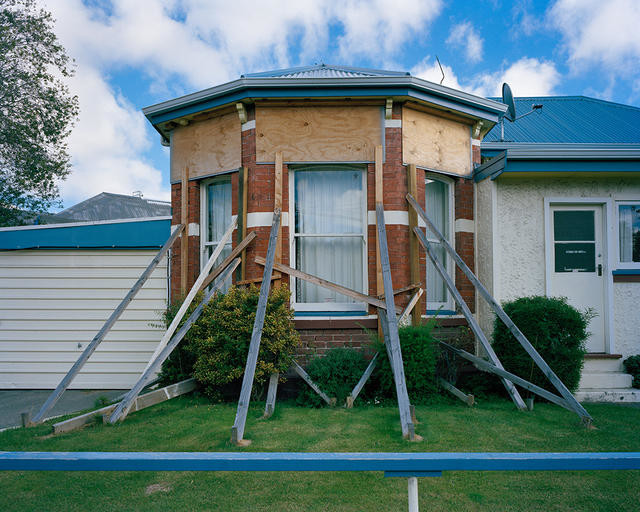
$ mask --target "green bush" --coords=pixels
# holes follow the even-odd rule
[[[640,388],[640,355],[633,355],[623,361],[625,372],[633,376],[633,381],[632,386],[636,388]]]
[[[343,404],[350,393],[359,380],[368,364],[362,352],[352,348],[336,348],[327,352],[326,356],[313,358],[306,367],[306,371],[319,388],[331,398],[335,398],[338,405]],[[320,407],[326,404],[306,383],[301,383],[301,388],[297,398],[297,405],[313,407]]]
[[[435,318],[423,325],[403,327],[399,329],[399,335],[408,394],[412,404],[422,404],[432,402],[438,392],[436,373],[436,367],[439,351],[438,342],[433,335],[433,330],[436,324]],[[394,380],[386,350],[382,343],[378,343],[379,355],[378,364],[375,374],[375,384],[377,388],[377,394],[379,398],[396,398],[396,392]]]
[[[227,293],[217,295],[204,309],[199,321],[191,328],[192,350],[196,358],[193,368],[193,374],[207,396],[214,399],[221,399],[221,388],[238,381],[243,377],[259,296],[259,289],[252,285],[248,288],[240,287],[231,287]],[[288,308],[290,293],[286,285],[272,290],[268,300],[254,382],[254,390],[259,389],[259,385],[265,382],[269,375],[276,372],[283,374],[290,367],[293,354],[300,343],[299,336],[293,325],[293,312]]]
[[[578,386],[586,352],[584,344],[589,334],[587,330],[588,323],[592,315],[591,311],[581,312],[568,304],[565,298],[553,298],[541,296],[523,297],[503,305],[504,310],[536,349],[547,363],[569,390],[575,391]],[[493,346],[504,367],[509,371],[546,389],[555,391],[555,389],[504,324],[497,317],[494,323]]]

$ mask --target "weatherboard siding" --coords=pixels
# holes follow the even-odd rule
[[[156,250],[25,250],[0,252],[0,389],[51,389],[57,385],[156,254]],[[164,331],[160,325],[160,312],[166,308],[167,290],[167,262],[164,258],[71,385],[70,389],[127,389],[133,385],[145,367]]]

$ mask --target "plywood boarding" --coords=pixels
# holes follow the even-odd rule
[[[381,108],[374,106],[341,106],[289,107],[271,107],[258,105],[256,109],[256,150],[258,162],[274,162],[276,152],[282,151],[286,162],[350,162],[373,161],[375,146],[381,144]]]
[[[56,386],[155,255],[155,250],[29,251],[0,252],[0,389],[29,388],[51,389]],[[70,387],[77,389],[126,389],[135,383],[165,330],[160,326],[160,313],[166,307],[167,289],[167,263],[164,259],[111,330]]]
[[[419,167],[447,172],[459,175],[469,175],[472,169],[470,131],[469,125],[404,107],[402,123],[403,141],[403,161],[407,164],[414,164]]]
[[[189,167],[189,174],[190,178],[210,175],[217,172],[221,172],[239,168],[241,164],[241,125],[237,113],[231,113],[205,120],[194,122],[188,126],[175,128],[171,136],[171,183],[180,182],[184,167]]]

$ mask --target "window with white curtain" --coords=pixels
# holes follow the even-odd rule
[[[640,201],[634,202],[628,201],[618,203],[618,223],[619,245],[619,265],[623,267],[640,268]]]
[[[452,182],[443,177],[437,177],[428,174],[425,180],[425,210],[429,218],[450,244],[452,240],[453,208],[453,186]],[[444,280],[431,261],[427,256],[426,277],[426,298],[428,310],[449,309],[453,307],[450,296],[445,284]],[[427,228],[426,234],[437,257],[449,274],[453,277],[453,262],[448,254],[433,232]]]
[[[201,230],[201,268],[206,263],[217,246],[232,220],[231,197],[231,180],[228,176],[205,182],[201,185],[201,203],[202,207],[201,216],[202,225]],[[231,253],[233,243],[229,240],[214,264],[214,268]],[[223,288],[226,292],[229,287],[229,279]]]
[[[295,268],[363,293],[367,292],[366,263],[366,174],[363,167],[318,165],[292,168],[290,185],[291,211],[293,219],[291,255]],[[294,307],[298,311],[358,311],[367,310],[365,305],[341,294],[297,278],[293,296]]]

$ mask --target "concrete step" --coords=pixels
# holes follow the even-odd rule
[[[623,371],[622,358],[598,358],[588,357],[584,359],[583,372],[600,372]]]
[[[620,389],[609,389],[605,390],[599,389],[584,389],[576,392],[574,395],[579,402],[599,402],[622,403],[640,403],[640,389],[630,388],[622,388]]]
[[[612,371],[596,372],[583,371],[579,385],[579,390],[588,389],[604,389],[602,390],[612,389],[631,388],[633,379],[631,375],[621,372]]]

